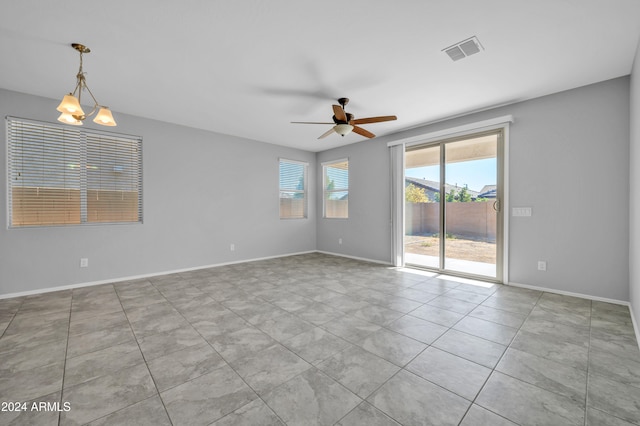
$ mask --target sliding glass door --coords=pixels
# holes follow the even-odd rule
[[[405,154],[405,224],[404,247],[405,263],[449,273],[479,277],[495,281],[502,280],[502,260],[500,200],[502,195],[502,130],[487,132],[407,148]]]
[[[437,269],[441,268],[441,202],[440,192],[441,184],[441,144],[423,147],[407,150],[405,158],[405,226],[404,249],[405,263]]]

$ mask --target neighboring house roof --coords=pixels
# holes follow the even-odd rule
[[[425,189],[427,189],[438,192],[440,186],[439,182],[421,179],[410,177],[405,177],[405,186],[408,186],[409,184],[413,184],[418,187]]]
[[[433,199],[433,194],[440,192],[440,186],[439,182],[416,178],[410,177],[405,177],[405,186],[412,184],[417,187],[425,189],[427,196],[431,199]],[[453,185],[449,184],[445,184],[445,192],[448,193],[453,189],[456,193],[457,192],[464,187],[461,186]],[[473,200],[479,196],[479,192],[467,188],[467,191],[470,195]]]
[[[478,192],[481,194],[486,192],[495,191],[496,191],[497,187],[497,185],[486,185]]]
[[[497,198],[497,190],[495,189],[493,189],[488,191],[480,193],[478,196],[480,198],[485,198],[490,199]]]
[[[479,192],[479,193],[478,197],[483,198],[497,198],[497,185],[485,185]]]

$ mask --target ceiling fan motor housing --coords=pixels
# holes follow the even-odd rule
[[[333,121],[337,124],[347,124],[352,121],[355,117],[350,113],[345,113],[347,119],[346,121],[340,120],[339,121],[335,115],[332,116]]]

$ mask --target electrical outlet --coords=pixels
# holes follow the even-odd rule
[[[338,240],[338,244],[341,245],[342,243],[342,238],[339,238]]]
[[[89,266],[88,259],[89,258],[81,258],[80,261],[80,267],[83,268],[87,268]]]
[[[233,244],[230,244],[230,251],[235,251],[235,244],[231,243]]]
[[[545,261],[538,261],[538,270],[541,271],[546,271],[547,269],[547,262]]]

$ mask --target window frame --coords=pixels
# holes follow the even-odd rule
[[[322,201],[323,209],[323,213],[322,217],[325,219],[349,219],[349,214],[348,203],[345,216],[327,216],[327,201],[330,194],[337,192],[347,192],[347,202],[350,191],[350,183],[351,177],[349,171],[349,158],[347,157],[321,163],[322,169],[322,192],[323,196]],[[346,163],[347,177],[347,184],[346,188],[339,188],[327,189],[327,170],[332,166],[341,163]]]
[[[6,144],[6,197],[7,229],[18,229],[110,225],[130,225],[143,224],[143,138],[139,136],[105,131],[77,126],[71,126],[31,119],[11,116],[5,116]],[[14,224],[13,193],[14,188],[29,188],[12,184],[12,177],[20,165],[15,158],[18,148],[14,147],[23,140],[13,136],[19,131],[15,129],[23,125],[30,128],[30,133],[35,133],[39,127],[44,135],[43,140],[47,140],[47,131],[60,131],[63,136],[57,139],[73,146],[73,151],[78,153],[78,161],[81,170],[78,177],[72,179],[72,185],[79,188],[80,202],[78,207],[80,218],[78,222],[49,222],[26,224]],[[133,183],[136,191],[136,204],[137,220],[92,220],[88,217],[87,208],[92,200],[88,200],[88,194],[92,191],[103,191],[112,192],[117,190],[94,188],[90,183],[92,176],[87,173],[87,161],[90,152],[102,158],[100,149],[108,140],[125,143],[132,144],[136,149],[132,162],[126,165],[133,165],[131,178],[127,182]],[[51,166],[51,170],[56,170],[55,163],[52,167],[50,162],[45,162],[42,171]],[[51,182],[48,177],[44,177],[44,183]],[[98,150],[92,151],[87,145],[91,145]],[[55,188],[42,186],[42,188]],[[63,134],[68,131],[68,136]],[[100,208],[99,212],[105,212]]]
[[[282,157],[278,159],[278,174],[279,182],[278,186],[279,190],[279,220],[291,220],[308,219],[308,175],[309,163],[307,162],[297,160],[293,160]],[[304,188],[302,190],[286,188],[281,187],[282,176],[281,173],[281,167],[283,163],[286,163],[294,165],[299,165],[303,167],[303,184]],[[282,211],[282,198],[281,194],[284,192],[303,194],[303,216],[283,216]]]

